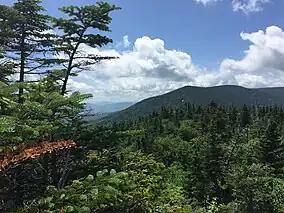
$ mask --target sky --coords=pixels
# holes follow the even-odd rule
[[[108,3],[120,6],[121,10],[111,13],[113,20],[110,26],[112,32],[107,34],[114,42],[106,47],[95,49],[82,44],[81,48],[86,52],[119,57],[119,59],[100,63],[92,67],[92,72],[83,72],[77,77],[70,79],[69,84],[70,88],[95,95],[93,101],[138,101],[145,98],[165,93],[186,85],[203,86],[209,86],[229,84],[244,86],[249,88],[264,87],[284,86],[284,0],[182,0],[176,1],[154,0],[109,0]],[[59,16],[58,7],[69,5],[79,5],[94,4],[95,0],[43,0],[43,4],[50,15]],[[0,0],[0,4],[12,4],[12,0]]]

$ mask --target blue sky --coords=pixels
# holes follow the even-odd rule
[[[168,1],[162,0],[137,0],[133,1],[127,0],[108,0],[109,4],[115,4],[123,8],[122,10],[112,13],[113,21],[111,25],[112,32],[110,35],[115,42],[119,42],[124,35],[128,35],[130,40],[134,40],[139,37],[146,35],[155,38],[163,39],[166,43],[166,48],[181,50],[190,53],[195,62],[202,66],[211,67],[217,66],[224,57],[228,57],[238,59],[243,55],[243,51],[247,46],[247,42],[240,40],[240,32],[253,32],[267,27],[273,25],[284,27],[284,1],[280,0],[275,0],[265,5],[264,11],[245,14],[241,11],[237,12],[232,12],[232,2],[228,0],[209,5],[198,4],[193,0]],[[56,8],[68,5],[81,5],[92,4],[97,1],[91,0],[43,0],[43,4],[50,15],[58,16],[61,13]],[[5,4],[11,4],[12,0],[0,0]]]
[[[113,13],[113,21],[111,25],[112,32],[111,36],[114,41],[119,41],[124,35],[128,35],[130,40],[146,35],[155,38],[163,39],[166,43],[166,47],[170,49],[175,49],[190,52],[196,63],[205,66],[216,66],[221,59],[225,57],[240,58],[248,43],[241,40],[239,35],[242,31],[247,32],[253,32],[267,27],[273,24],[284,28],[284,2],[281,0],[277,0],[272,3],[265,5],[265,9],[261,12],[245,14],[241,11],[237,12],[232,12],[232,3],[228,0],[211,5],[206,6],[199,4],[192,0],[167,1],[163,0],[137,0],[133,1],[127,0],[114,0],[106,2],[120,6],[122,10]],[[59,14],[56,8],[66,5],[78,5],[78,1],[82,5],[89,4],[93,4],[94,0],[61,0],[44,0],[44,4],[49,12],[53,15]]]
[[[113,21],[110,27],[113,32],[108,34],[114,41],[113,50],[94,50],[87,48],[88,50],[108,54],[115,54],[120,56],[121,60],[94,67],[94,69],[105,74],[103,81],[98,74],[83,74],[73,82],[76,88],[86,92],[97,93],[99,100],[105,100],[109,98],[117,100],[137,100],[171,90],[184,85],[192,85],[209,86],[223,84],[236,84],[249,87],[280,86],[284,85],[284,64],[280,63],[284,58],[284,52],[280,48],[284,47],[284,34],[282,30],[284,26],[284,1],[280,0],[182,0],[176,1],[154,0],[110,0],[106,2],[122,7],[123,10],[112,12]],[[94,4],[94,0],[43,0],[43,4],[51,15],[57,16],[61,14],[56,8],[67,5],[79,5]],[[2,4],[11,4],[11,0],[0,0]],[[129,46],[123,44],[123,37],[126,42],[131,42]],[[92,85],[96,81],[96,86]],[[246,33],[241,36],[242,32]]]

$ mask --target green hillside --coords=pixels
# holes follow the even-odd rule
[[[178,106],[184,102],[188,102],[196,104],[207,104],[214,100],[217,104],[226,105],[230,105],[241,106],[245,104],[248,105],[252,105],[256,104],[261,105],[284,105],[284,88],[268,88],[250,89],[238,86],[226,85],[225,86],[205,87],[200,87],[186,86],[162,95],[157,96],[153,97],[143,100],[124,110],[117,112],[98,120],[98,123],[104,124],[110,122],[130,119],[134,119],[148,114],[154,111],[159,110],[163,107],[174,107]]]

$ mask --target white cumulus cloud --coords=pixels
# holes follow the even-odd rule
[[[284,60],[284,33],[282,29],[276,26],[267,27],[265,31],[259,30],[258,32],[248,33],[241,33],[240,35],[243,40],[247,40],[251,42],[251,44],[245,52],[244,58],[240,60],[224,59],[220,67],[220,71],[226,70],[236,74],[237,80],[239,84],[249,86],[283,86]]]
[[[234,0],[232,1],[233,11],[242,11],[247,14],[253,12],[258,12],[263,10],[263,6],[268,3],[270,3],[270,0]]]
[[[77,77],[72,78],[70,85],[73,89],[77,89],[83,92],[89,92],[94,94],[95,99],[100,100],[140,100],[144,98],[164,93],[169,91],[186,85],[205,86],[210,86],[226,84],[231,84],[249,87],[284,86],[284,33],[282,29],[276,26],[270,26],[264,31],[260,31],[240,34],[241,39],[249,41],[251,44],[244,52],[244,56],[240,60],[236,60],[227,58],[223,59],[218,69],[214,70],[208,70],[197,65],[188,53],[180,51],[165,48],[165,42],[161,39],[144,36],[136,39],[131,49],[124,51],[118,51],[114,49],[95,49],[84,45],[81,48],[89,53],[114,56],[118,56],[120,58],[109,61],[105,61],[91,67],[91,71],[87,71],[83,72]]]
[[[240,11],[244,12],[246,14],[254,12],[258,12],[263,10],[264,5],[271,2],[271,0],[232,0],[232,7],[233,11],[237,12]],[[193,0],[197,3],[203,4],[204,6],[211,5],[220,1],[220,2],[223,0]],[[225,2],[227,2],[226,0]]]

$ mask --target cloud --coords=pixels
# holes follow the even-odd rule
[[[208,70],[195,64],[194,61],[188,53],[175,50],[167,49],[163,40],[156,38],[152,38],[145,36],[136,39],[132,47],[128,50],[122,51],[118,51],[114,49],[95,49],[84,45],[80,48],[89,53],[104,55],[117,56],[120,58],[109,61],[105,61],[91,67],[89,71],[82,72],[78,77],[74,77],[69,83],[72,88],[80,91],[94,94],[95,100],[112,100],[121,101],[138,100],[170,91],[186,85],[205,86],[210,86],[226,84],[231,84],[251,87],[284,86],[284,33],[282,29],[276,26],[270,26],[264,31],[260,31],[249,33],[242,32],[240,35],[241,39],[249,41],[251,43],[247,50],[244,51],[244,55],[242,59],[238,60],[227,58],[223,59],[218,69],[214,70]]]
[[[194,0],[196,3],[200,3],[204,5],[204,6],[215,3],[221,0]]]
[[[130,47],[131,43],[129,40],[128,35],[124,35],[126,36],[123,36],[123,40],[122,41],[117,43],[115,46],[116,49],[122,49],[120,48],[126,49]]]
[[[124,48],[128,48],[129,47],[131,43],[128,39],[128,35],[125,35],[123,38],[123,44]]]
[[[150,96],[154,94],[158,94],[163,93],[181,86],[185,85],[189,82],[193,82],[194,78],[198,76],[198,68],[193,64],[190,56],[186,53],[174,50],[169,50],[165,48],[163,39],[153,39],[145,36],[135,40],[132,50],[119,52],[114,50],[101,50],[88,47],[86,45],[82,45],[80,49],[92,54],[117,56],[120,58],[115,60],[102,62],[99,64],[91,67],[91,71],[82,72],[79,77],[72,79],[75,81],[80,83],[84,82],[84,85],[76,84],[73,83],[72,87],[81,90],[86,87],[85,85],[90,85],[89,92],[97,94],[96,96],[107,98],[121,98],[138,99]]]
[[[233,11],[237,12],[240,11],[244,12],[246,14],[254,12],[259,12],[263,10],[264,5],[271,2],[271,0],[232,0],[232,7]],[[197,3],[203,4],[204,6],[211,5],[220,1],[223,1],[221,0],[193,0]]]
[[[263,10],[263,6],[268,3],[270,3],[270,0],[233,0],[232,3],[233,11],[242,11],[246,14],[253,12],[258,12]]]
[[[267,27],[265,31],[259,30],[258,32],[248,33],[241,33],[240,35],[243,40],[247,40],[251,42],[251,44],[245,52],[245,56],[242,60],[238,61],[227,59],[224,60],[221,66],[224,69],[238,70],[250,72],[258,72],[261,70],[267,70],[268,69],[272,71],[274,70],[284,71],[284,33],[282,29],[276,26]]]
[[[267,27],[265,31],[259,30],[258,32],[248,33],[241,33],[240,35],[243,40],[247,40],[251,42],[251,44],[248,49],[244,53],[244,57],[240,60],[224,59],[220,67],[220,72],[225,71],[235,73],[238,84],[248,86],[254,87],[259,86],[283,86],[284,72],[284,33],[282,29],[276,26]]]

